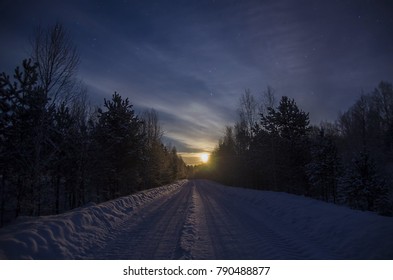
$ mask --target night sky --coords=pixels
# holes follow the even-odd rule
[[[87,85],[92,105],[100,105],[116,91],[134,103],[137,113],[152,107],[158,112],[165,135],[165,141],[176,146],[180,153],[197,153],[212,150],[223,133],[226,125],[232,125],[236,119],[236,108],[245,89],[250,89],[255,96],[260,96],[269,84],[275,89],[278,98],[283,95],[293,98],[304,111],[309,112],[312,123],[317,124],[322,120],[335,121],[340,110],[345,111],[359,96],[362,90],[369,93],[382,80],[393,82],[393,1],[278,1],[203,0],[195,1],[115,1],[34,1],[0,0],[0,70],[9,73],[29,55],[29,39],[38,25],[48,26],[58,22],[62,23],[70,33],[81,57],[81,63],[78,75]]]

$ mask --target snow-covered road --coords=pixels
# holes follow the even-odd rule
[[[89,259],[393,259],[393,218],[379,216],[374,213],[357,211],[311,199],[288,194],[229,187],[204,180],[184,181],[177,185],[161,188],[99,205],[60,215],[42,218],[38,222],[20,223],[0,231],[0,257],[7,258],[66,258]],[[64,219],[74,221],[66,226],[72,228],[67,231],[72,237],[67,237],[60,229],[53,230],[51,224],[63,224]],[[97,209],[106,214],[101,219]],[[86,222],[78,229],[81,219]],[[35,249],[29,254],[31,243]],[[99,223],[100,219],[106,222],[102,225]],[[31,242],[32,237],[40,241]],[[60,230],[61,236],[55,237]],[[17,250],[24,252],[18,255]],[[28,235],[33,232],[33,237]]]
[[[265,193],[265,197],[257,191],[227,187],[203,180],[194,180],[187,183],[173,195],[160,198],[140,211],[140,217],[128,220],[103,248],[91,251],[86,258],[119,259],[341,259],[346,258],[393,257],[392,240],[386,240],[393,235],[393,219],[381,217],[368,213],[364,213],[300,197],[300,201],[305,200],[306,204],[326,206],[334,217],[329,217],[330,221],[337,222],[326,226],[326,231],[332,230],[335,232],[316,232],[311,228],[324,226],[313,220],[308,212],[317,210],[312,208],[290,210],[298,205],[291,204],[298,197],[285,194]],[[391,234],[372,232],[379,237],[370,242],[366,234],[364,240],[369,248],[355,248],[363,243],[358,237],[368,230],[352,224],[350,214],[363,215],[392,224],[386,228]],[[288,204],[276,204],[275,195],[279,198],[289,198]],[[348,219],[338,220],[338,216],[346,213]],[[387,244],[392,251],[381,252]],[[320,216],[320,222],[326,222],[326,217]],[[327,214],[316,211],[321,215]],[[357,218],[355,223],[360,223]]]

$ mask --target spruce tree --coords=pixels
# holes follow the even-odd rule
[[[311,187],[310,194],[320,199],[330,202],[337,203],[337,188],[340,176],[340,169],[341,167],[337,149],[331,137],[325,135],[324,130],[320,129],[320,135],[314,139],[313,144],[311,147],[311,161],[306,166],[306,171]]]
[[[388,200],[388,189],[386,183],[383,178],[379,176],[376,170],[376,166],[366,151],[362,151],[358,156],[353,159],[352,166],[348,168],[346,176],[343,178],[341,187],[345,202],[352,208],[370,211],[374,211],[386,214],[391,211],[390,208],[391,206]]]

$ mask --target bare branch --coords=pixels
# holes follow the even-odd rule
[[[38,65],[39,79],[45,92],[49,98],[51,98],[52,103],[67,102],[71,94],[78,94],[74,92],[77,83],[75,77],[80,60],[75,47],[69,35],[61,24],[57,23],[52,27],[45,29],[40,26],[36,29],[32,43],[32,55],[33,59]]]

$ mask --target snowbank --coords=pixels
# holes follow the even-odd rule
[[[96,205],[90,205],[70,211],[66,213],[58,215],[38,217],[28,217],[20,218],[13,224],[0,230],[0,259],[73,259],[84,255],[86,251],[95,246],[101,246],[113,230],[120,226],[129,216],[137,213],[139,209],[148,204],[155,199],[176,192],[187,181],[183,180],[173,184],[144,191],[128,196]]]

